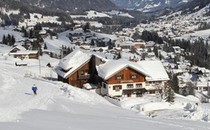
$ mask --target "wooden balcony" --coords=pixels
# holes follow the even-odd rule
[[[86,74],[84,75],[79,75],[79,79],[81,80],[85,80],[90,78],[90,74]]]

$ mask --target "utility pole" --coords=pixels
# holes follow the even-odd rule
[[[210,92],[209,83],[209,79],[207,79],[207,92],[208,90],[207,94],[209,98],[210,96]]]
[[[40,47],[38,51],[40,52],[38,52],[39,56],[39,74],[41,77],[41,61],[40,57],[41,51],[40,53],[41,49]]]

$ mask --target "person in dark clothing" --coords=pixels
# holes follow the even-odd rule
[[[32,86],[32,90],[35,96],[36,94],[37,96],[37,91],[38,89],[35,84]]]

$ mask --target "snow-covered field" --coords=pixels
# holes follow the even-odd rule
[[[30,13],[30,19],[25,19],[24,22],[19,22],[19,27],[26,26],[24,27],[29,26],[31,26],[32,27],[36,25],[38,23],[55,23],[60,25],[61,23],[62,22],[58,21],[58,16],[43,16],[42,14],[36,13]]]
[[[197,31],[196,31],[193,33],[186,34],[181,37],[183,39],[189,39],[195,37],[200,37],[204,39],[208,39],[209,38],[210,30],[210,29],[205,30]]]
[[[120,102],[120,107],[112,104],[102,97],[92,92],[76,88],[66,84],[53,80],[47,80],[46,78],[55,79],[56,75],[51,68],[46,67],[46,64],[50,62],[54,66],[60,61],[53,59],[46,55],[45,55],[40,58],[41,68],[41,72],[40,74],[39,60],[24,59],[23,61],[29,65],[27,66],[15,66],[14,63],[20,60],[9,57],[0,56],[0,130],[44,130],[108,130],[117,130],[115,129],[126,130],[130,129],[135,130],[149,130],[153,129],[160,130],[169,130],[167,129],[176,130],[210,130],[210,123],[201,120],[201,118],[194,119],[194,121],[190,120],[193,118],[184,118],[181,110],[186,104],[188,102],[192,104],[197,102],[196,98],[190,97],[185,98],[180,96],[177,96],[175,105],[170,106],[168,103],[162,102],[156,97],[147,97],[135,99],[125,99]],[[204,104],[205,106],[199,103],[199,112],[209,109],[209,104]],[[34,83],[38,88],[38,95],[33,95],[31,88]],[[158,111],[150,114],[153,115],[157,115],[153,118],[148,116],[147,112],[156,111]],[[185,114],[189,112],[192,107],[188,106]],[[167,111],[159,111],[159,110],[167,109]],[[142,111],[142,104],[144,107],[144,111]]]

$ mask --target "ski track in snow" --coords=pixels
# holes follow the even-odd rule
[[[4,64],[1,69],[1,73],[0,76],[2,80],[3,81],[0,81],[1,84],[0,89],[0,98],[1,100],[0,105],[0,109],[1,113],[0,114],[0,121],[6,121],[10,120],[14,121],[21,117],[19,115],[23,113],[22,112],[28,111],[32,109],[45,109],[46,105],[50,102],[53,102],[49,100],[52,99],[56,92],[57,92],[58,88],[55,88],[55,85],[48,83],[47,82],[48,86],[38,86],[38,94],[37,96],[32,94],[31,87],[33,82],[40,82],[33,79],[26,79],[32,82],[30,83],[28,82],[26,86],[24,82],[25,78],[24,76],[23,78],[24,73],[18,73],[15,71],[8,70]],[[18,69],[14,67],[10,69]]]

